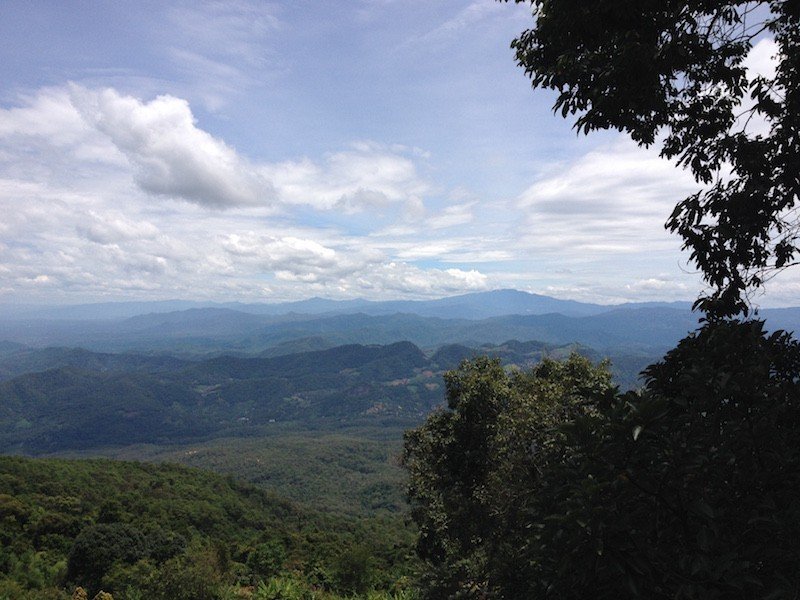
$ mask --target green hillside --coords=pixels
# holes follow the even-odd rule
[[[326,511],[353,515],[396,514],[407,509],[404,494],[406,475],[398,463],[402,442],[402,429],[378,427],[346,428],[334,431],[299,429],[278,426],[257,437],[219,438],[200,443],[178,445],[137,444],[120,448],[113,447],[96,449],[86,453],[70,453],[71,456],[101,455],[112,459],[179,463],[237,477],[288,499]]]
[[[403,429],[418,425],[433,408],[444,402],[442,372],[457,367],[460,361],[481,353],[497,357],[508,367],[528,368],[546,356],[561,358],[576,350],[598,361],[602,356],[588,348],[511,340],[499,345],[484,344],[478,347],[451,345],[426,353],[407,341],[384,346],[351,345],[284,356],[264,357],[221,356],[191,363],[168,357],[125,354],[99,354],[77,349],[18,350],[0,361],[0,370],[41,369],[0,382],[0,452],[33,456],[102,457],[129,460],[179,463],[235,476],[309,507],[334,513],[354,515],[399,514],[406,509],[403,493],[404,474],[397,464]],[[635,376],[647,359],[633,355],[613,359],[623,367],[617,380],[626,387],[635,384]]]
[[[383,346],[349,346],[276,358],[244,358],[225,356],[190,364],[181,370],[171,371],[141,372],[141,361],[134,360],[130,371],[95,371],[69,366],[21,375],[0,383],[0,452],[28,454],[50,453],[144,443],[163,444],[192,443],[213,437],[238,437],[264,434],[262,429],[276,422],[327,423],[327,427],[337,427],[343,420],[350,423],[362,421],[377,425],[399,419],[403,425],[418,422],[440,399],[441,393],[434,373],[425,369],[429,362],[417,347],[407,342]]]
[[[85,461],[0,457],[0,599],[68,598],[75,587],[81,585],[92,595],[101,589],[113,593],[116,600],[150,599],[191,600],[234,597],[236,592],[266,598],[268,589],[316,590],[320,598],[375,589],[400,591],[413,566],[410,561],[412,534],[399,519],[359,520],[322,515],[296,506],[256,488],[216,474],[180,466],[96,460]]]

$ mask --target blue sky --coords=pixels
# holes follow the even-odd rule
[[[675,203],[695,188],[688,175],[613,132],[579,136],[551,110],[553,94],[533,91],[508,46],[515,35],[532,23],[528,7],[485,0],[375,0],[264,2],[35,2],[6,0],[0,7],[0,203],[0,302],[69,302],[179,298],[273,302],[310,297],[421,298],[508,287],[561,297],[600,302],[692,299],[700,288],[699,278],[679,250],[681,241],[664,233],[663,224]],[[800,285],[789,273],[773,281],[761,305],[794,304]]]

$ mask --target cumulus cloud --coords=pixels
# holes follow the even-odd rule
[[[222,246],[234,259],[240,267],[245,265],[257,271],[273,274],[278,281],[316,284],[315,289],[336,290],[381,297],[387,294],[414,296],[426,296],[453,292],[486,289],[488,277],[476,270],[422,268],[405,262],[389,260],[379,251],[362,246],[345,245],[339,248],[332,248],[311,239],[294,237],[272,237],[248,232],[243,234],[233,234],[224,238]]]
[[[423,150],[361,141],[316,160],[300,159],[274,164],[252,163],[198,125],[186,100],[165,95],[147,101],[112,90],[70,85],[19,98],[18,107],[0,110],[0,205],[5,217],[0,224],[0,290],[7,296],[31,299],[187,296],[287,299],[319,294],[337,297],[367,296],[372,298],[433,296],[487,288],[489,276],[468,266],[451,262],[452,268],[438,266],[448,258],[434,255],[437,247],[452,256],[470,251],[467,239],[425,243],[417,241],[425,232],[442,231],[473,221],[474,200],[455,199],[456,204],[425,208],[424,199],[434,188],[419,174],[419,162],[430,160]],[[378,226],[394,221],[404,222],[417,237],[406,237],[403,248],[383,238],[364,237]],[[327,226],[320,226],[320,215],[329,215]],[[425,267],[413,263],[425,259]],[[169,201],[153,202],[155,196]]]
[[[18,106],[0,110],[0,162],[4,163],[4,170],[0,175],[39,182],[63,175],[68,178],[79,178],[84,171],[97,175],[98,165],[117,167],[127,165],[127,161],[107,137],[87,123],[72,103],[70,90],[66,87],[48,87],[40,89],[35,95],[23,95],[18,97]]]
[[[223,248],[230,254],[255,266],[263,271],[275,273],[278,279],[309,282],[339,278],[365,265],[363,260],[354,260],[314,240],[294,237],[284,237],[278,238],[249,232],[243,235],[235,234],[227,236],[222,243]]]
[[[431,158],[418,149],[363,141],[324,156],[266,164],[253,162],[200,127],[186,101],[169,95],[145,100],[110,89],[98,90],[75,85],[48,89],[20,99],[17,107],[0,110],[0,229],[0,294],[26,299],[154,297],[192,297],[278,300],[319,295],[335,297],[433,297],[503,286],[527,287],[536,280],[538,292],[584,276],[587,290],[618,289],[632,297],[674,293],[678,288],[655,290],[648,278],[675,265],[679,242],[666,236],[661,226],[677,198],[686,194],[683,174],[649,153],[621,142],[547,169],[517,198],[483,198],[465,189],[447,190],[428,180]],[[624,277],[619,273],[622,255],[632,272]],[[575,275],[557,275],[566,266],[575,267]]]
[[[62,88],[42,88],[35,96],[24,96],[20,99],[22,106],[6,109],[0,109],[0,138],[25,137],[45,137],[52,144],[59,146],[72,145],[84,139],[89,132],[89,128],[71,102],[69,90]]]
[[[127,158],[134,168],[134,180],[144,191],[154,194],[178,198],[213,208],[223,208],[269,202],[275,195],[273,187],[230,147],[197,126],[188,103],[184,100],[170,96],[160,96],[149,102],[143,102],[133,97],[121,95],[112,89],[93,91],[77,86],[71,86],[71,100],[85,121],[106,135]]]
[[[618,294],[627,293],[627,295],[642,300],[658,300],[683,299],[692,298],[696,290],[691,287],[686,280],[669,274],[660,274],[660,275],[638,279],[627,284],[622,289],[618,291]]]
[[[186,201],[204,207],[218,209],[257,207],[277,210],[298,206],[350,215],[395,207],[408,217],[424,214],[424,197],[432,188],[419,174],[415,160],[424,160],[424,153],[418,149],[364,142],[355,143],[345,150],[328,154],[320,161],[305,159],[271,163],[252,163],[223,141],[199,127],[187,100],[163,94],[148,102],[110,89],[95,90],[73,84],[63,88],[42,89],[36,96],[22,98],[22,107],[0,110],[0,138],[18,144],[23,140],[36,146],[37,168],[51,171],[57,164],[67,173],[101,163],[126,171],[141,190],[151,195]],[[433,227],[449,226],[469,219],[469,206],[453,207],[430,222]]]

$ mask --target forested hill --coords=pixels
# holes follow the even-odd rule
[[[106,372],[136,371],[153,373],[174,371],[186,368],[190,362],[166,355],[150,355],[127,353],[104,353],[94,352],[81,348],[51,347],[39,349],[16,345],[15,349],[0,355],[0,381],[26,373],[48,370],[54,368],[68,366],[89,371]]]
[[[328,590],[332,598],[368,590],[396,588],[410,569],[411,533],[398,521],[360,521],[310,512],[255,488],[215,474],[185,467],[101,460],[81,461],[47,460],[0,456],[0,599],[29,600],[44,598],[68,600],[75,586],[84,586],[92,598],[101,588],[120,599],[193,600],[234,596],[238,591],[261,582],[270,582],[276,590],[287,587]]]
[[[6,452],[39,453],[137,443],[174,443],[225,434],[248,435],[254,428],[271,422],[355,419],[361,417],[422,417],[442,397],[437,386],[424,386],[435,379],[432,372],[422,372],[428,361],[416,347],[406,342],[383,347],[352,346],[285,357],[257,358],[220,357],[196,363],[189,363],[174,371],[142,371],[140,359],[132,358],[133,369],[121,371],[91,370],[85,354],[79,353],[81,367],[68,364],[44,371],[21,375],[0,384],[0,449]],[[52,351],[51,357],[76,356]],[[419,385],[411,384],[409,377],[420,381]]]
[[[603,356],[589,348],[511,341],[503,344],[474,347],[449,345],[428,356],[408,341],[382,346],[349,345],[323,350],[267,358],[224,356],[193,362],[169,358],[95,353],[77,349],[23,350],[0,359],[0,373],[17,373],[22,369],[34,370],[0,382],[0,452],[35,454],[144,443],[157,444],[185,443],[224,436],[252,436],[285,422],[320,423],[328,427],[358,424],[401,426],[414,425],[444,400],[442,373],[457,366],[462,359],[484,353],[499,357],[505,364],[523,367],[539,361],[544,356],[564,356],[575,349],[598,361]],[[632,386],[639,371],[653,357],[633,354],[613,357],[621,383]]]

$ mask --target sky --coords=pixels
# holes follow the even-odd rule
[[[690,175],[617,133],[576,134],[569,122],[552,113],[553,93],[533,90],[510,50],[510,41],[533,22],[528,6],[483,0],[202,1],[73,2],[4,0],[0,5],[0,291],[0,303],[68,303],[160,299],[274,302],[314,297],[386,299],[438,297],[507,287],[563,298],[603,303],[694,299],[702,287],[700,277],[663,225],[675,204],[696,189]],[[800,289],[800,276],[788,271],[769,283],[766,294],[754,299],[761,306],[795,305]],[[768,39],[755,48],[750,62],[767,69],[773,47]]]

